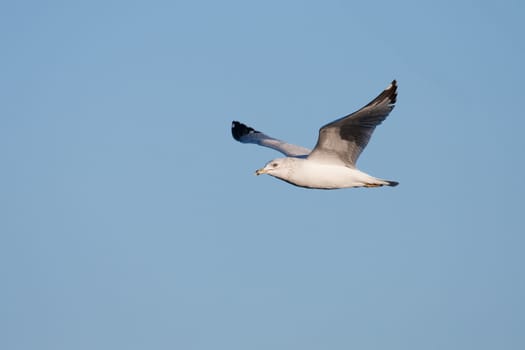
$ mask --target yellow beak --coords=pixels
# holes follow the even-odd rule
[[[268,172],[263,168],[256,170],[255,175],[259,176],[260,175],[265,174]]]

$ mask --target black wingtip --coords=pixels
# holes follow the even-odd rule
[[[395,104],[397,100],[397,81],[394,79],[386,90],[388,93],[388,97],[390,98],[391,102],[391,104]]]
[[[236,121],[232,121],[232,124],[231,129],[232,135],[235,140],[240,141],[241,137],[251,133],[260,133],[260,132],[240,122]]]
[[[397,81],[393,80],[389,86],[383,91],[378,96],[365,106],[366,107],[375,105],[380,103],[384,101],[386,99],[390,100],[388,104],[393,106],[396,103],[397,99]]]

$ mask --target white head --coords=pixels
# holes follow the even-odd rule
[[[279,178],[288,178],[290,173],[292,164],[297,159],[291,158],[277,158],[267,163],[263,168],[259,169],[255,172],[256,175],[267,174]]]

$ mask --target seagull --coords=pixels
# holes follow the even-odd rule
[[[357,169],[356,161],[368,143],[375,128],[384,121],[395,106],[397,94],[397,83],[394,79],[390,85],[368,104],[357,111],[329,123],[320,128],[317,143],[313,150],[281,141],[265,134],[237,121],[233,121],[231,130],[233,138],[242,143],[250,143],[271,148],[280,152],[287,157],[274,159],[255,172],[256,175],[267,174],[296,186],[314,189],[334,189],[360,187],[398,186],[398,182],[376,178]]]

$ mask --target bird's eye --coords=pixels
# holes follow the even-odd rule
[[[278,166],[278,163],[272,163],[272,167],[274,167],[274,168]]]

